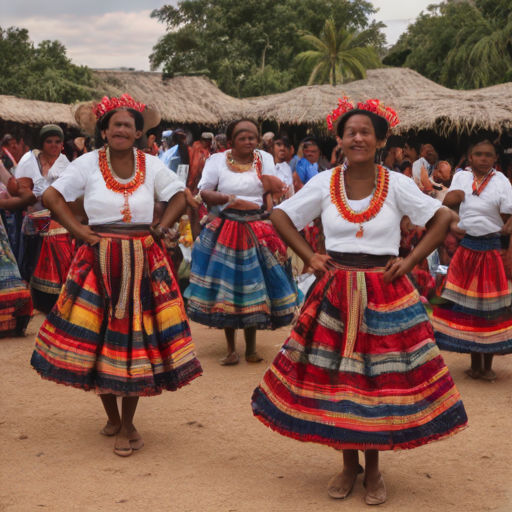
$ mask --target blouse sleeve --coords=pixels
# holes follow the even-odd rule
[[[263,151],[260,151],[260,155],[262,155],[262,162],[263,164],[262,175],[268,175],[275,176],[277,175],[275,166],[274,159],[271,154],[268,153]]]
[[[464,185],[463,183],[465,175],[465,172],[457,172],[453,177],[451,184],[449,188],[449,191],[464,191]]]
[[[95,153],[90,153],[73,161],[59,177],[50,185],[59,192],[64,198],[66,202],[72,202],[84,195],[87,184],[88,176],[91,169],[87,166],[87,162],[81,159],[85,158],[90,159]]]
[[[322,205],[324,197],[324,189],[323,184],[324,178],[323,173],[311,179],[300,191],[277,207],[285,212],[291,220],[297,230],[301,230],[316,218],[320,216],[322,212]]]
[[[512,186],[506,177],[503,174],[503,185],[500,184],[500,193],[501,191],[500,200],[500,213],[505,214],[512,214]]]
[[[158,201],[168,201],[176,194],[185,190],[185,184],[178,178],[176,174],[169,169],[162,163],[159,161],[158,168],[155,180],[155,199]]]
[[[394,173],[397,180],[396,184],[395,192],[397,199],[397,203],[399,210],[404,216],[408,216],[413,224],[421,227],[426,225],[428,221],[432,218],[438,209],[442,206],[441,202],[421,192],[412,179],[402,175]]]
[[[219,180],[221,164],[216,154],[207,160],[203,169],[201,179],[197,187],[201,190],[213,191],[217,188]],[[225,156],[222,152],[217,155],[221,155]]]

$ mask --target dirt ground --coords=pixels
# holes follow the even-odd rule
[[[223,333],[193,324],[193,332],[204,375],[180,391],[141,400],[135,423],[145,440],[145,448],[124,460],[112,453],[114,440],[98,434],[106,421],[99,398],[93,394],[43,381],[29,366],[35,334],[44,317],[39,315],[32,320],[27,338],[0,340],[0,510],[12,512],[39,511],[100,511],[243,512],[360,511],[367,510],[361,476],[352,495],[345,502],[333,500],[326,493],[327,482],[340,468],[342,455],[332,449],[312,444],[304,444],[281,436],[266,428],[251,415],[250,398],[263,373],[286,337],[287,330],[259,333],[259,349],[266,361],[259,365],[240,364],[229,368],[219,366],[217,360],[224,355]],[[493,383],[471,380],[464,373],[470,357],[456,354],[444,354],[469,414],[470,428],[447,440],[409,451],[382,454],[381,462],[388,491],[388,502],[378,509],[396,512],[451,512],[512,511],[512,472],[510,464],[512,452],[512,356],[496,358],[495,367],[499,379]]]

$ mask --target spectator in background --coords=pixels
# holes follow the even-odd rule
[[[174,130],[171,136],[172,143],[173,145],[171,149],[174,149],[174,152],[171,156],[168,166],[173,172],[177,173],[179,165],[190,165],[190,150],[187,143],[187,135],[183,129],[177,128],[179,129]]]
[[[5,134],[2,140],[2,152],[3,154],[2,161],[6,169],[13,175],[16,167],[23,156],[28,150],[23,138],[17,138],[10,134]]]
[[[298,161],[294,175],[294,187],[296,192],[312,178],[324,169],[319,166],[320,152],[319,146],[317,140],[313,137],[308,137],[301,142],[304,157]],[[296,178],[300,181],[297,183]]]
[[[194,142],[190,151],[190,165],[187,183],[187,187],[194,193],[196,193],[197,185],[200,180],[204,166],[211,153],[214,137],[213,133],[209,132],[203,132],[199,141]]]
[[[276,171],[276,176],[288,186],[288,187],[293,188],[293,177],[291,169],[287,161],[291,156],[293,147],[289,139],[285,136],[284,136],[277,139],[274,144],[275,158],[274,156]]]
[[[400,172],[405,176],[412,178],[412,163],[405,159],[399,167],[399,172]]]
[[[343,164],[345,158],[344,155],[341,145],[341,139],[340,137],[336,135],[336,138],[337,144],[334,148],[331,155],[330,163],[333,167],[337,167]]]
[[[167,130],[162,133],[162,140],[163,152],[159,154],[159,158],[165,165],[169,167],[170,160],[175,154],[178,149],[173,147],[172,137],[173,131],[171,130]]]
[[[296,172],[296,166],[300,159],[295,153],[295,149],[293,145],[293,143],[290,149],[290,156],[288,161],[287,162],[290,167],[292,174]]]
[[[273,155],[274,155],[274,150],[275,134],[272,132],[266,132],[262,137],[262,141],[263,145],[262,149],[267,152]]]
[[[215,136],[214,147],[214,153],[221,153],[225,152],[228,148],[227,138],[225,134],[219,134]]]

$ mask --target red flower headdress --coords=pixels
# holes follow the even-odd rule
[[[338,104],[331,114],[328,115],[326,119],[328,127],[331,131],[333,128],[334,122],[347,112],[355,109],[366,110],[382,117],[388,121],[390,128],[397,126],[400,122],[397,113],[391,108],[385,106],[379,99],[370,99],[363,103],[358,103],[356,107],[353,102],[345,96],[343,98],[338,100]]]
[[[135,110],[141,113],[146,110],[146,105],[142,103],[136,101],[128,94],[124,94],[119,98],[114,97],[109,99],[106,95],[93,109],[93,112],[96,119],[98,120],[106,114],[111,111],[120,108],[130,108]]]

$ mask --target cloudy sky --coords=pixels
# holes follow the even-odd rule
[[[89,0],[82,2],[67,0],[53,0],[46,2],[39,0],[23,0],[5,1],[1,0],[0,5],[0,26],[4,28],[15,26],[27,28],[33,41],[37,43],[46,39],[58,39],[66,46],[69,55],[75,63],[95,68],[128,67],[144,70],[149,70],[148,57],[158,37],[165,33],[165,26],[148,16],[151,11],[165,3],[177,3],[177,0],[106,0]],[[372,0],[373,4],[380,9],[375,18],[387,24],[386,34],[389,44],[394,43],[412,20],[434,0]]]

